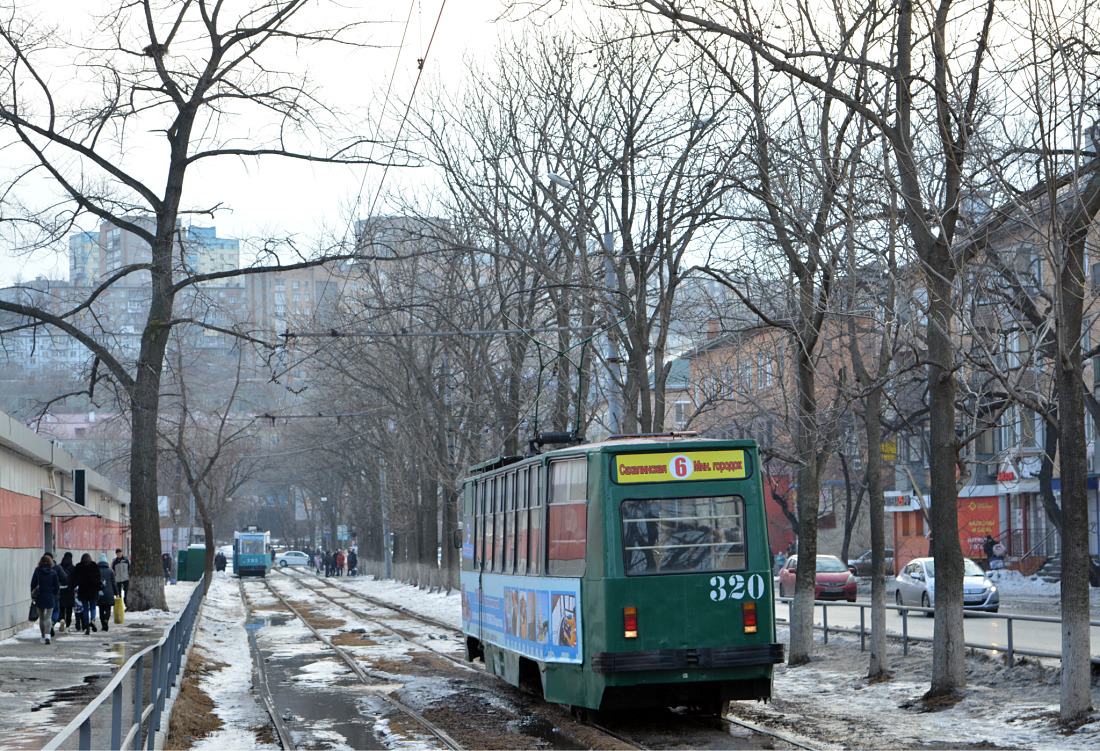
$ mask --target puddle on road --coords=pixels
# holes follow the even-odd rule
[[[317,659],[317,655],[298,656],[286,659],[268,658],[265,653],[265,667],[274,702],[283,716],[298,747],[316,749],[347,747],[358,749],[384,749],[385,747],[373,734],[373,721],[360,715],[357,705],[360,693],[364,688],[357,678],[341,662],[325,673],[323,677],[312,676],[310,668],[321,662],[336,662],[335,658]],[[332,674],[343,668],[344,674]]]
[[[296,747],[315,749],[345,748],[381,750],[386,748],[375,735],[373,718],[362,716],[357,704],[365,687],[345,664],[320,645],[309,653],[282,657],[276,656],[261,643],[261,652],[273,701],[292,735]],[[287,624],[293,619],[283,616],[255,617],[245,625],[259,639],[278,640],[277,632],[262,633],[263,629]]]
[[[96,685],[102,676],[90,675],[83,678],[85,684],[50,690],[50,698],[32,707],[30,711],[35,712],[60,704],[75,702],[87,703],[98,694],[99,689]]]
[[[268,616],[260,617],[254,615],[252,619],[245,624],[246,630],[257,630],[267,626],[280,626],[286,624],[290,619],[284,616]]]
[[[575,739],[555,727],[553,723],[546,719],[532,716],[510,725],[511,729],[518,734],[542,740],[548,744],[550,748],[570,750],[587,748]]]

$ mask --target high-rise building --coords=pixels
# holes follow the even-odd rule
[[[70,283],[77,286],[88,286],[98,279],[100,259],[100,249],[99,234],[95,232],[80,232],[69,237],[69,275]]]

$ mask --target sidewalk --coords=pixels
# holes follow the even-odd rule
[[[170,612],[154,611],[127,613],[123,625],[109,624],[109,630],[85,635],[81,632],[58,632],[50,645],[41,644],[38,623],[0,642],[0,749],[37,749],[42,747],[84,708],[103,688],[122,664],[134,654],[162,638],[166,628],[184,607],[196,583],[182,582],[165,587]]]

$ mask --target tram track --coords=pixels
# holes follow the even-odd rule
[[[347,588],[311,573],[280,571],[283,575],[358,618],[365,618],[386,631],[441,656],[462,669],[494,681],[499,680],[482,666],[459,658],[437,649],[435,645],[427,644],[385,624],[375,618],[354,609],[327,594],[323,589],[305,584],[306,579],[316,579],[325,587],[334,588],[347,595],[421,623],[435,627],[464,638],[464,634],[460,629],[401,606],[386,602]],[[610,729],[590,721],[578,724],[585,729],[584,733],[573,732],[577,735],[588,735],[593,731],[630,748],[649,751],[648,747]],[[563,720],[568,721],[564,711],[554,718],[561,725]],[[538,701],[543,701],[542,697],[529,691],[523,691]]]
[[[310,631],[320,641],[338,657],[351,671],[363,685],[376,688],[377,684],[359,664],[357,660],[323,634],[311,623],[309,619],[282,594],[265,579],[263,583],[266,589]],[[403,714],[434,737],[445,747],[454,751],[461,751],[464,747],[456,741],[443,729],[409,706],[384,691],[376,691],[371,694]]]
[[[439,649],[434,645],[426,643],[383,622],[376,617],[351,608],[347,604],[332,597],[321,588],[306,584],[306,577],[296,576],[284,571],[282,573],[302,586],[356,617],[367,619],[383,630],[420,647],[429,650],[453,663],[462,669],[488,675],[485,671],[462,658],[458,658]],[[389,610],[402,616],[433,627],[445,630],[460,638],[464,638],[463,632],[455,627],[437,620],[418,614],[410,610],[365,595],[312,575],[326,587],[334,588],[348,595],[366,602],[373,606]]]
[[[253,687],[258,693],[260,700],[271,719],[280,743],[280,747],[286,751],[292,751],[296,748],[290,731],[275,704],[275,700],[268,681],[263,655],[256,641],[254,631],[246,626],[253,667]],[[251,606],[245,591],[244,580],[239,578],[238,583],[241,599],[245,609],[246,624],[251,624],[253,620]]]
[[[421,623],[464,637],[464,633],[460,629],[405,607],[379,599],[347,587],[309,571],[279,570],[284,576],[356,617],[367,619],[384,630],[431,651],[460,667],[494,680],[499,680],[478,663],[471,663],[440,650],[434,645],[423,642],[368,615],[329,595],[324,590],[330,588],[375,607],[384,609]],[[792,748],[818,751],[817,747],[809,745],[804,741],[760,725],[727,716],[709,718],[728,734],[728,728],[739,728],[771,740],[780,742]],[[610,728],[593,718],[579,724],[585,729],[599,733],[616,742],[635,749],[649,749],[653,747],[635,738],[631,738],[624,730]],[[569,723],[568,710],[562,705],[559,712],[554,712],[556,721],[560,724]],[[316,581],[321,587],[311,586],[310,581]],[[768,741],[764,740],[762,747],[768,747]],[[542,702],[541,697],[528,693]],[[703,728],[701,719],[697,726]],[[579,736],[586,733],[574,733]]]

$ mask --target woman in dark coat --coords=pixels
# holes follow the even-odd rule
[[[85,634],[96,631],[95,620],[96,605],[102,584],[99,567],[93,560],[89,553],[84,553],[74,570],[74,575],[70,582],[76,592],[76,596],[82,607],[83,625]]]
[[[60,599],[61,615],[60,620],[62,632],[71,628],[73,612],[76,602],[75,590],[72,585],[73,575],[75,568],[71,552],[65,552],[60,565],[61,569],[65,572],[68,584],[61,586]],[[78,619],[78,628],[82,628],[79,617]]]
[[[102,582],[102,588],[98,603],[101,626],[105,632],[109,630],[109,622],[118,590],[113,570],[108,562],[106,554],[100,554],[98,567]]]
[[[33,573],[30,586],[34,604],[38,611],[38,618],[42,644],[50,644],[53,633],[52,614],[60,592],[60,584],[51,556],[45,555],[40,558],[38,566]]]

